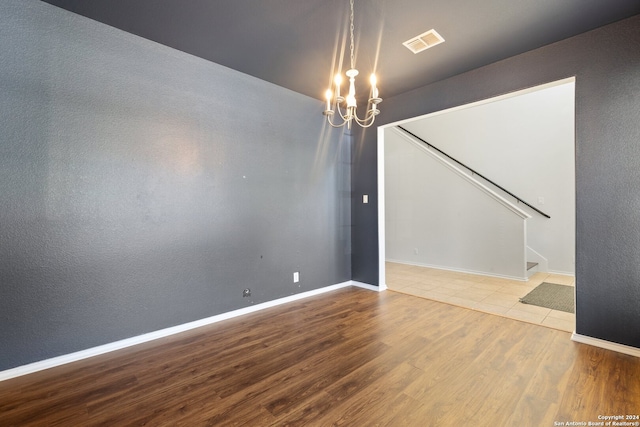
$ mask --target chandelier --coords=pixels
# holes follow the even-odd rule
[[[376,86],[376,78],[375,74],[371,74],[370,79],[371,88],[367,105],[366,115],[362,118],[358,117],[356,109],[357,105],[355,93],[355,77],[360,73],[355,69],[354,48],[354,0],[350,0],[350,52],[351,68],[345,73],[349,80],[349,89],[346,98],[340,95],[340,86],[342,82],[342,77],[340,73],[336,74],[334,81],[335,85],[335,94],[329,89],[325,92],[326,102],[326,109],[323,113],[327,118],[328,123],[334,127],[341,127],[346,124],[348,129],[350,129],[353,121],[362,127],[370,127],[374,122],[375,118],[380,112],[376,106],[383,100],[378,96],[378,90]],[[337,112],[342,122],[336,124],[332,120],[337,110]]]

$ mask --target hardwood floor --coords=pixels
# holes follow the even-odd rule
[[[570,341],[569,333],[390,291],[380,293],[354,288],[347,288],[233,319],[164,339],[0,383],[0,426],[242,425],[257,426],[283,425],[298,426],[458,426],[553,426],[555,421],[598,421],[598,415],[640,414],[640,359]]]

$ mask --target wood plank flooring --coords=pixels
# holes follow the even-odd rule
[[[570,341],[569,333],[390,291],[380,293],[354,288],[347,288],[219,323],[171,337],[0,383],[0,426],[184,426],[237,425],[260,426],[463,426],[553,426],[555,422],[598,421],[598,415],[640,414],[640,359]]]

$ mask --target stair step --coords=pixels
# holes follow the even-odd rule
[[[536,262],[527,262],[527,271],[530,270],[538,265],[538,263]]]

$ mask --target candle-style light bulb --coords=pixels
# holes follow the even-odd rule
[[[336,96],[337,98],[340,97],[340,86],[342,82],[342,78],[340,74],[338,74],[340,73],[336,74],[334,80],[336,88]]]
[[[327,89],[326,93],[325,91],[326,105],[326,110],[329,111],[331,106],[332,91],[329,89]]]
[[[377,80],[375,74],[371,74],[370,79],[372,94],[371,98],[377,98],[378,96],[378,91],[376,86]]]

